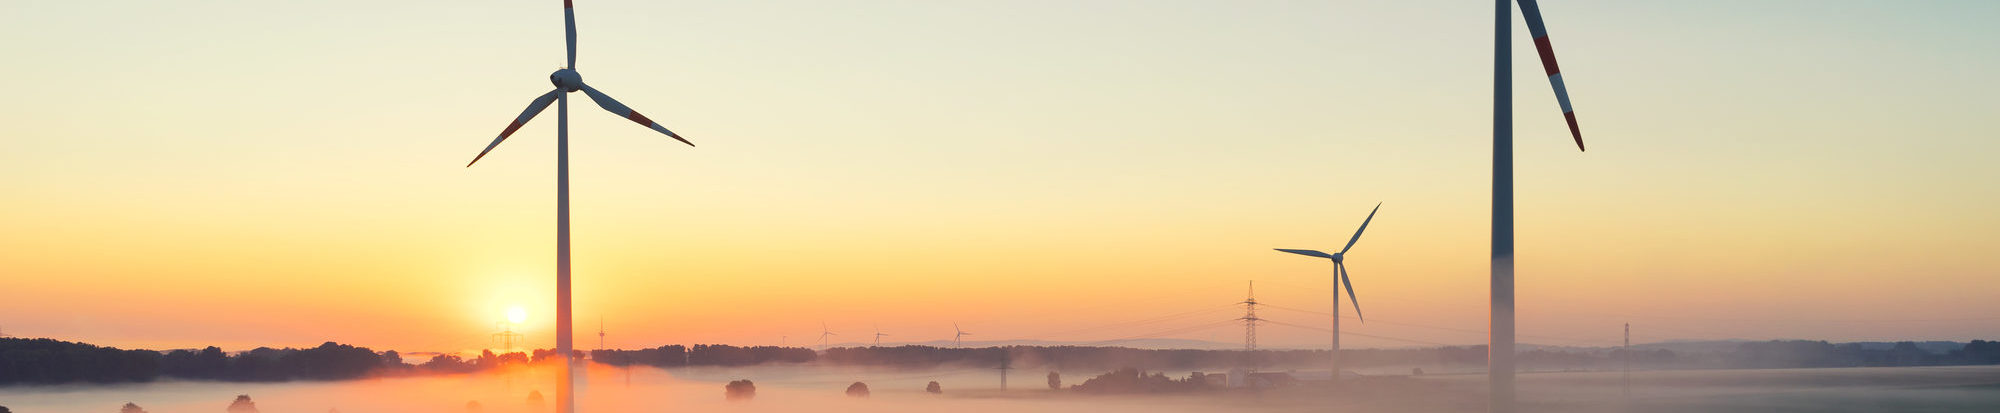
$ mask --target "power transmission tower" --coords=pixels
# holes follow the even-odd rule
[[[496,326],[503,331],[492,334],[493,339],[502,343],[501,349],[505,352],[516,348],[516,342],[524,340],[522,335],[511,330],[511,323],[501,322]]]
[[[1624,340],[1621,361],[1621,376],[1623,396],[1628,400],[1630,399],[1629,372],[1630,359],[1632,356],[1630,349],[1630,323],[1624,323]]]
[[[1245,329],[1245,362],[1247,370],[1254,371],[1260,363],[1257,352],[1256,324],[1261,321],[1256,312],[1257,302],[1254,297],[1254,279],[1249,283],[1249,291],[1246,300],[1239,303],[1246,306],[1246,315],[1240,318],[1244,323]]]
[[[1250,284],[1249,294],[1247,299],[1239,304],[1244,304],[1246,307],[1246,315],[1239,319],[1244,321],[1245,329],[1245,350],[1253,351],[1257,350],[1256,323],[1261,320],[1256,313],[1257,302],[1254,297],[1254,279]]]

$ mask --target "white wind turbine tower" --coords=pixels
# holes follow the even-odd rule
[[[966,335],[973,335],[970,333],[965,332],[954,322],[955,337],[954,335],[954,348],[962,348],[962,337]]]
[[[824,322],[822,324],[822,333],[819,340],[821,349],[823,351],[829,346],[829,337],[837,334],[830,331]]]
[[[1333,263],[1334,275],[1334,286],[1332,311],[1331,372],[1331,380],[1338,381],[1340,377],[1339,362],[1340,343],[1339,290],[1344,286],[1355,308],[1358,320],[1362,318],[1358,303],[1344,266],[1344,256],[1355,244],[1381,205],[1379,202],[1342,250],[1338,253],[1330,254],[1314,250],[1284,249],[1276,249],[1279,251],[1296,254],[1329,259]]]
[[[1494,48],[1493,135],[1492,215],[1490,265],[1489,410],[1496,412],[1512,412],[1515,408],[1515,351],[1513,165],[1511,14],[1513,6],[1508,0],[1496,0]],[[1585,149],[1577,121],[1536,0],[1517,0],[1560,109],[1563,113],[1568,129],[1580,151]]]
[[[563,362],[564,368],[557,370],[557,413],[573,413],[575,409],[573,396],[575,360],[571,360],[573,349],[570,279],[571,275],[569,232],[569,189],[567,147],[568,93],[582,91],[599,106],[615,114],[692,146],[690,142],[598,90],[584,83],[576,69],[576,30],[571,0],[563,0],[567,57],[567,66],[552,73],[549,78],[555,89],[535,98],[526,109],[501,132],[467,167],[476,162],[553,102],[558,105],[557,144],[557,312],[556,326],[557,340],[557,354]]]

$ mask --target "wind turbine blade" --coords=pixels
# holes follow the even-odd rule
[[[560,88],[549,92],[537,98],[505,129],[483,150],[472,161],[468,163],[467,167],[471,166],[492,150],[499,144],[555,101],[560,93]]]
[[[1342,250],[1341,253],[1344,254],[1354,246],[1375,214],[1379,209],[1382,203],[1378,202],[1378,204],[1365,220],[1363,224],[1359,227],[1354,235]]]
[[[1344,285],[1356,312],[1356,319],[1365,322],[1365,319],[1362,315],[1361,310],[1358,305],[1358,299],[1356,299],[1352,285],[1343,264],[1336,264],[1339,271],[1342,284]]]
[[[1334,258],[1332,255],[1314,250],[1288,249],[1274,249],[1278,251],[1315,257],[1331,259]]]
[[[573,70],[576,64],[576,58],[577,40],[574,16],[571,0],[564,0],[565,25],[567,52],[567,67]]]
[[[601,107],[610,112],[642,125],[646,126],[691,146],[695,146],[685,139],[635,111],[605,94],[587,85],[583,85],[582,90]]]
[[[1585,150],[1575,115],[1555,58],[1538,5],[1536,0],[1517,0],[1553,89],[1570,131],[1580,151]]]

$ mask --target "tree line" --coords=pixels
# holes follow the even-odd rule
[[[655,348],[635,350],[594,350],[590,352],[590,359],[596,362],[616,366],[626,366],[639,365],[661,367],[702,366],[742,366],[769,363],[805,363],[817,360],[819,355],[809,348],[767,346],[695,345],[691,347],[675,344]]]
[[[395,351],[377,353],[367,348],[328,342],[317,347],[304,349],[283,349],[261,348],[232,355],[211,346],[200,350],[176,350],[164,353],[151,350],[129,350],[48,339],[0,338],[0,385],[22,383],[50,384],[76,382],[110,383],[151,381],[163,377],[210,380],[249,381],[277,381],[298,379],[329,380],[357,378],[385,367],[405,365]]]
[[[419,365],[406,364],[399,353],[328,342],[314,348],[260,348],[233,354],[216,347],[173,351],[131,350],[46,339],[0,338],[0,384],[91,382],[99,383],[151,381],[163,377],[189,379],[239,381],[335,380],[377,375],[471,372],[550,361],[557,353],[545,348],[526,353],[495,353],[490,350],[471,358],[450,354],[438,355]],[[741,366],[772,363],[929,367],[942,365],[997,366],[1004,362],[1018,367],[1066,370],[1109,370],[1125,368],[1188,370],[1243,367],[1272,369],[1321,367],[1330,360],[1327,350],[1167,350],[1079,346],[1013,346],[974,348],[952,348],[912,345],[885,347],[840,347],[819,352],[799,347],[706,345],[669,345],[641,350],[598,350],[587,353],[591,361],[616,366]],[[1629,363],[1638,368],[1778,368],[2000,364],[2000,341],[1974,340],[1950,351],[1928,351],[1913,342],[1870,345],[1820,341],[1786,340],[1741,343],[1728,350],[1681,354],[1664,349],[1636,350],[1594,348],[1533,350],[1521,352],[1517,359],[1525,370],[1584,370],[1614,368]],[[1448,346],[1431,348],[1341,350],[1344,367],[1484,365],[1486,346]]]

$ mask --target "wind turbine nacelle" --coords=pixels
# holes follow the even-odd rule
[[[584,84],[579,73],[571,69],[566,68],[555,71],[550,75],[550,79],[553,84],[566,92],[575,92],[581,90]]]
[[[1344,253],[1333,253],[1331,260],[1337,263],[1340,263],[1344,261]]]

